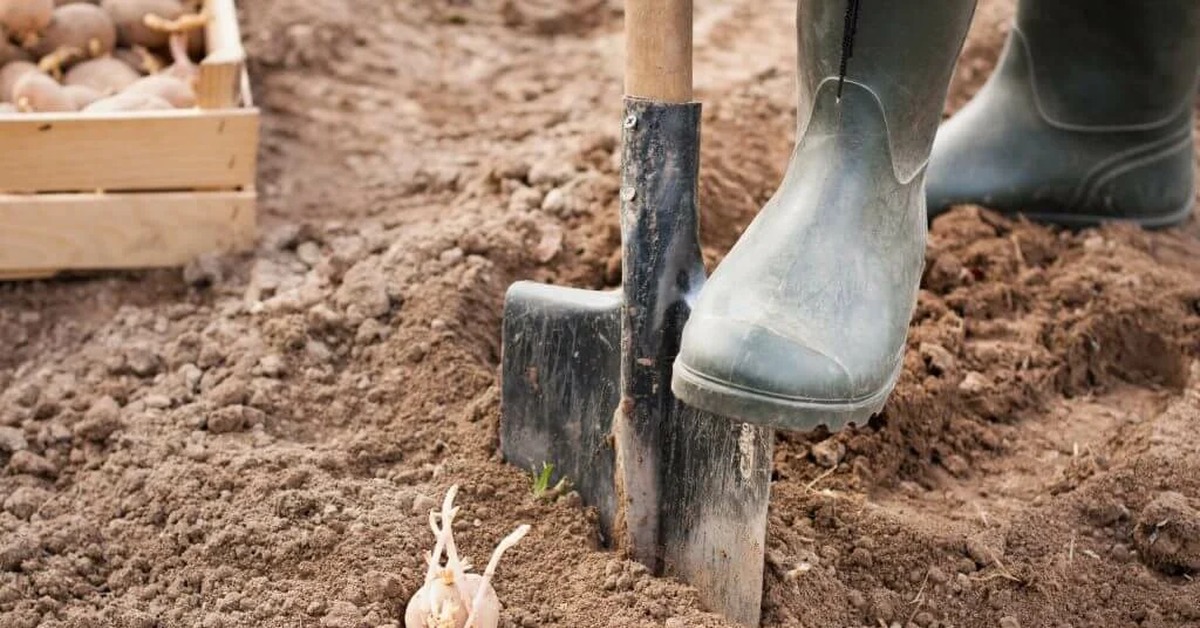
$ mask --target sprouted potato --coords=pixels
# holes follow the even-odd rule
[[[114,94],[123,90],[141,78],[138,72],[124,63],[112,57],[102,57],[81,63],[73,67],[66,73],[64,80],[65,85],[83,85],[99,91],[104,94]]]
[[[116,26],[108,13],[96,5],[88,4],[69,4],[55,10],[50,23],[41,34],[39,42],[32,50],[36,56],[43,57],[63,47],[79,49],[90,59],[111,53],[116,46],[117,34]]]
[[[55,7],[54,0],[0,0],[0,21],[6,32],[10,34],[25,47],[35,46],[38,42],[40,33],[50,24]]]
[[[88,106],[104,97],[102,93],[92,88],[82,85],[71,85],[63,87],[63,91],[74,105],[76,110],[82,110]]]
[[[189,108],[196,106],[196,97],[194,85],[198,71],[188,55],[187,48],[188,32],[199,29],[207,22],[207,16],[200,14],[186,14],[174,20],[167,20],[152,14],[143,18],[148,27],[169,34],[169,44],[174,63],[163,71],[140,79],[122,91],[126,94],[148,94],[160,97],[176,108]]]
[[[460,559],[453,536],[453,521],[459,510],[452,503],[459,487],[453,486],[447,491],[440,513],[430,511],[429,524],[436,538],[433,552],[425,555],[428,566],[424,586],[414,594],[405,610],[405,628],[497,628],[502,607],[491,582],[502,554],[521,540],[530,531],[530,526],[522,525],[500,542],[494,551],[482,575],[467,573],[471,566]],[[447,558],[445,565],[440,562],[444,552]]]
[[[154,74],[162,71],[166,64],[158,55],[142,46],[134,46],[130,48],[117,48],[112,55],[144,75]]]
[[[13,89],[13,99],[20,111],[25,112],[70,112],[78,110],[70,95],[65,92],[63,86],[50,76],[40,71],[32,71],[24,74],[16,83]]]
[[[157,96],[168,102],[175,108],[190,108],[196,106],[196,93],[189,83],[173,76],[162,74],[157,74],[141,78],[122,91],[123,94],[144,94]]]
[[[4,31],[2,26],[0,26],[0,67],[14,60],[23,60],[28,61],[32,60],[32,56],[22,48],[11,42],[7,32]]]
[[[116,25],[119,41],[126,46],[140,45],[150,48],[161,48],[168,43],[168,33],[146,26],[145,19],[148,14],[173,21],[185,13],[184,6],[177,0],[103,0],[101,7],[108,12]]]
[[[28,72],[35,72],[39,71],[37,65],[29,61],[20,60],[9,63],[0,68],[0,99],[7,102],[13,102],[13,90],[18,80]]]

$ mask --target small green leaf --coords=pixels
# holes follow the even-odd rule
[[[544,461],[540,472],[534,469],[533,473],[532,492],[535,499],[542,499],[550,489],[550,482],[554,469],[554,465]]]

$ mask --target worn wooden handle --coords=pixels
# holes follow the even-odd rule
[[[626,95],[672,103],[690,102],[693,97],[692,29],[693,11],[693,0],[626,0],[625,9],[626,39]]]

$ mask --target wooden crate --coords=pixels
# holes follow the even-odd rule
[[[66,270],[136,268],[178,266],[205,252],[243,250],[254,245],[256,201],[255,180],[259,117],[250,94],[233,0],[206,0],[210,21],[206,28],[207,56],[199,66],[198,109],[106,114],[18,114],[0,117],[0,279],[47,277]]]

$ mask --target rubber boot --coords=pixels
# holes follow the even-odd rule
[[[923,265],[927,221],[924,189],[925,169],[955,62],[974,10],[975,0],[929,0],[918,2],[871,0],[801,0],[798,7],[799,81],[800,94],[798,140],[784,181],[701,291],[683,333],[680,353],[674,365],[672,388],[679,400],[699,409],[756,424],[790,429],[839,428],[850,422],[863,423],[883,405],[897,378]]]
[[[1200,0],[1021,0],[1014,28],[995,72],[975,98],[940,129],[935,143],[928,182],[929,208],[934,215],[956,204],[971,203],[1063,226],[1082,227],[1112,220],[1132,221],[1149,228],[1180,224],[1190,216],[1194,199],[1193,140],[1193,106],[1200,69]]]

